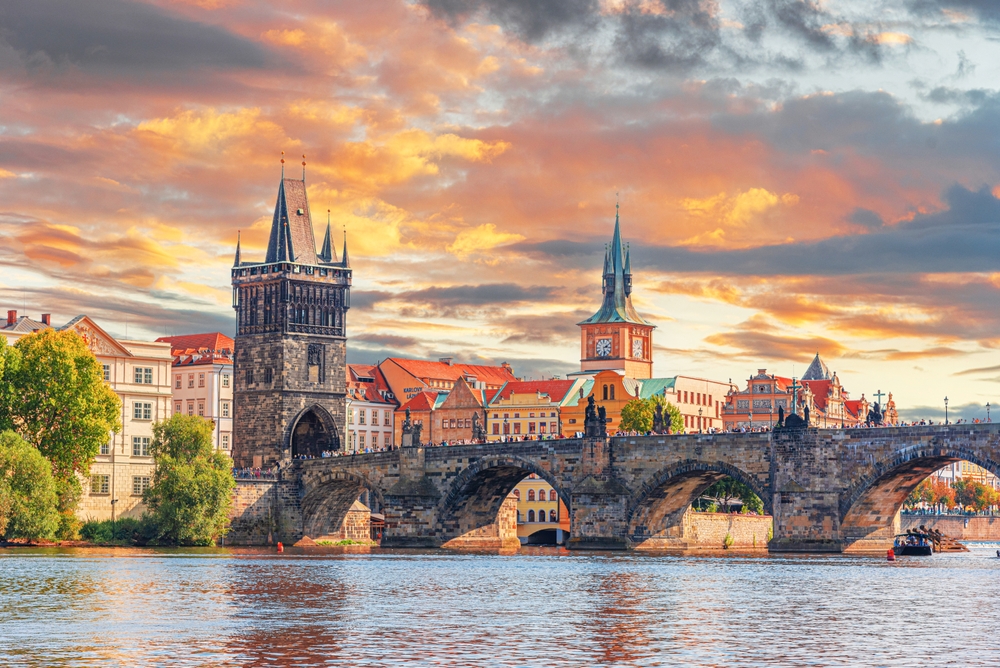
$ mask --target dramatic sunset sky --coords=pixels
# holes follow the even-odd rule
[[[308,194],[320,239],[328,208],[339,236],[346,225],[355,276],[349,317],[349,360],[373,362],[388,355],[511,362],[519,375],[559,374],[579,368],[578,322],[598,309],[603,246],[610,238],[618,192],[624,236],[632,245],[636,308],[656,325],[655,375],[686,374],[740,382],[757,369],[799,376],[817,350],[855,397],[892,390],[905,418],[941,416],[946,393],[955,413],[986,417],[981,405],[1000,398],[1000,4],[990,0],[405,0],[256,2],[249,0],[6,0],[0,4],[0,307],[34,315],[50,311],[57,323],[86,312],[115,335],[135,338],[216,330],[234,333],[228,274],[239,229],[245,260],[263,259],[283,149],[292,175],[306,153]]]

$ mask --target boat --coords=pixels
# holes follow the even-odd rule
[[[893,551],[896,556],[929,556],[933,554],[934,550],[934,541],[930,535],[923,533],[911,531],[903,534],[897,534],[894,539]]]

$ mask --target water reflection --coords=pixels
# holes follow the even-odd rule
[[[993,546],[966,554],[904,559],[892,564],[873,558],[740,556],[724,558],[572,553],[553,548],[531,548],[514,555],[375,551],[370,554],[286,554],[249,550],[128,551],[64,550],[0,550],[0,636],[5,640],[2,663],[66,666],[113,665],[315,665],[394,666],[402,664],[540,666],[631,665],[910,665],[916,661],[971,666],[995,666],[1000,642],[993,630],[1000,621],[1000,562]]]

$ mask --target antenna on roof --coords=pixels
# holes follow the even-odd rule
[[[284,156],[285,152],[281,150],[281,156],[282,156],[280,161],[281,165],[281,175],[282,181],[284,178],[284,162],[285,164]]]
[[[302,162],[302,178],[303,182],[305,181],[306,167],[306,157],[304,153],[302,156],[303,161]]]

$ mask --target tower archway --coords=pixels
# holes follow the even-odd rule
[[[291,458],[299,458],[320,457],[324,451],[338,451],[341,447],[339,432],[332,416],[326,409],[319,405],[313,405],[303,410],[292,423],[289,435],[289,445]]]

